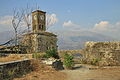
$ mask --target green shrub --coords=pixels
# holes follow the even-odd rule
[[[59,58],[58,53],[56,49],[49,49],[51,50],[47,50],[45,55],[42,57],[48,58],[53,57],[58,59]]]
[[[36,58],[37,59],[43,57],[38,53],[33,53],[32,56],[32,58]]]
[[[66,53],[64,55],[64,64],[67,69],[72,69],[72,68],[74,65],[73,56]]]
[[[44,58],[50,58],[45,54],[41,57]]]
[[[100,60],[101,59],[94,58],[93,60],[92,58],[91,64],[93,65],[97,65]]]

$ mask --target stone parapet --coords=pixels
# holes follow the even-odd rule
[[[96,62],[97,65],[104,66],[114,66],[118,65],[116,66],[120,65],[120,42],[87,42],[85,43],[84,56],[87,61],[87,63]]]
[[[13,80],[13,78],[22,76],[23,75],[31,71],[31,60],[26,59],[26,60],[10,61],[12,62],[10,62],[0,63],[0,80]]]

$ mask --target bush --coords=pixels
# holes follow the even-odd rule
[[[33,53],[32,56],[32,58],[36,58],[37,59],[43,57],[38,53]]]
[[[91,64],[93,65],[97,65],[100,60],[101,59],[94,58],[96,59],[92,59]]]
[[[64,53],[64,64],[67,69],[72,69],[74,65],[73,56],[66,53],[65,55]]]
[[[42,57],[48,58],[52,57],[58,59],[59,59],[58,53],[56,49],[49,49],[51,50],[47,50],[45,55]]]

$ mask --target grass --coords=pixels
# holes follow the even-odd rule
[[[22,60],[27,58],[28,59],[32,59],[32,54],[9,54],[8,56],[4,57],[0,57],[0,62],[7,62],[11,61]]]

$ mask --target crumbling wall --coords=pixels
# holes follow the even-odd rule
[[[23,75],[31,71],[32,70],[31,61],[32,60],[20,60],[18,61],[13,61],[4,63],[0,63],[0,80],[13,80],[13,78],[22,76]]]
[[[90,62],[94,63],[93,62],[95,63],[95,61],[97,65],[104,66],[113,66],[120,65],[120,42],[86,42],[85,45],[84,54],[84,58],[85,58],[87,63],[92,63]]]
[[[45,52],[46,50],[54,48],[57,49],[57,36],[55,34],[47,32],[40,32],[38,33],[32,33],[24,35],[21,41],[21,43],[25,48],[26,46],[27,52],[27,53],[36,52]]]

